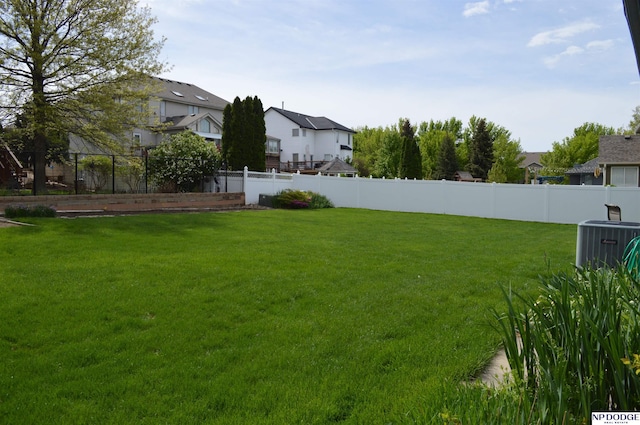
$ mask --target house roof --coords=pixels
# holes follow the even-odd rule
[[[455,172],[455,176],[461,181],[469,181],[471,182],[480,180],[481,179],[474,178],[471,173],[467,171],[462,171],[460,170]]]
[[[598,157],[579,165],[578,165],[566,171],[565,174],[593,174],[598,167],[599,169],[600,158]]]
[[[315,117],[291,111],[285,110],[281,108],[270,107],[268,110],[274,110],[295,123],[302,128],[317,130],[338,130],[353,133],[357,133],[351,129],[325,117]]]
[[[524,158],[520,164],[522,168],[526,168],[535,167],[542,168],[541,159],[541,155],[546,152],[523,152]]]
[[[318,171],[322,173],[349,174],[353,174],[358,173],[356,169],[339,158],[336,157],[329,162],[323,165],[322,167],[318,168]]]
[[[608,136],[601,136],[599,140],[599,164],[636,164],[640,163],[640,136],[636,135],[612,135]]]
[[[193,84],[180,82],[162,78],[154,77],[154,79],[161,83],[161,90],[157,95],[158,97],[180,103],[187,103],[191,105],[200,105],[207,108],[222,110],[230,103],[223,99]]]

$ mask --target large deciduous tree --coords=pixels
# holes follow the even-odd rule
[[[494,163],[488,173],[488,180],[492,182],[503,183],[516,183],[524,180],[524,171],[521,167],[521,163],[525,158],[519,141],[509,140],[507,134],[501,134],[493,141],[494,157]]]
[[[261,100],[256,96],[252,98],[250,96],[243,100],[236,96],[233,103],[226,106],[223,115],[222,156],[229,168],[237,170],[243,169],[245,166],[254,171],[265,171],[266,165],[265,149],[266,137],[266,129],[263,106]]]
[[[563,175],[566,170],[573,167],[577,164],[582,164],[599,156],[599,140],[600,136],[617,134],[614,128],[595,123],[586,122],[581,126],[574,129],[573,136],[565,138],[562,142],[553,142],[551,151],[542,155],[541,160],[545,173],[551,175]]]
[[[452,139],[456,155],[455,163],[461,163],[458,158],[456,142],[462,138],[462,122],[454,117],[446,121],[436,121],[422,122],[419,126],[418,133],[419,144],[422,161],[422,166],[423,176],[428,179],[439,179],[444,178],[439,175],[440,155],[442,149],[442,145],[445,139]]]
[[[124,141],[130,138],[127,131],[143,123],[148,124],[149,120],[144,101],[155,89],[149,76],[160,74],[167,66],[157,59],[165,40],[154,39],[152,27],[156,20],[150,14],[150,8],[139,7],[136,0],[0,0],[0,108],[3,120],[9,123],[22,113],[28,126],[24,131],[31,141],[34,158],[34,192],[43,191],[45,186],[45,156],[53,135],[72,133],[100,147],[114,151],[120,150]]]

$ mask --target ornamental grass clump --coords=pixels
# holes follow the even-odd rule
[[[307,209],[330,208],[334,207],[333,203],[325,196],[309,191],[287,189],[280,192],[274,197],[273,204],[274,208],[297,209]]]
[[[635,355],[640,351],[640,313],[638,309],[640,290],[638,281],[622,266],[616,269],[579,269],[571,274],[558,274],[543,280],[541,294],[535,299],[504,291],[509,313],[496,315],[514,380],[521,384],[516,388],[537,413],[542,423],[587,423],[591,411],[621,410],[626,411],[640,409],[640,378],[636,373]]]
[[[54,208],[40,205],[32,206],[10,206],[5,207],[4,216],[7,218],[35,217],[56,217],[56,211]]]

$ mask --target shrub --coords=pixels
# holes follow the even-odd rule
[[[4,214],[6,218],[34,217],[56,217],[56,210],[53,208],[40,205],[35,206],[7,206],[5,209]]]
[[[87,173],[89,178],[90,186],[95,192],[99,192],[105,187],[112,172],[112,158],[106,156],[91,155],[93,156],[88,156],[81,160],[80,165],[83,171]]]
[[[198,190],[199,185],[205,177],[214,175],[221,161],[221,156],[215,144],[207,142],[200,136],[190,131],[184,131],[172,135],[155,148],[149,152],[149,174],[152,181],[164,192],[187,192]]]
[[[332,208],[334,206],[330,200],[325,196],[309,191],[287,189],[280,192],[273,198],[273,207],[276,208],[303,209]]]
[[[509,313],[496,316],[515,381],[521,383],[518,390],[539,412],[542,423],[586,423],[592,410],[637,410],[640,406],[640,379],[636,374],[633,360],[640,349],[640,314],[637,305],[640,294],[639,282],[622,266],[617,269],[579,269],[573,274],[559,274],[543,280],[542,293],[536,300],[505,292]],[[523,303],[523,307],[517,309],[516,304]]]

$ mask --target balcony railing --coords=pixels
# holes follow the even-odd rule
[[[289,161],[285,162],[280,162],[280,172],[295,172],[299,171],[302,173],[310,173],[317,172],[317,169],[321,167],[329,161]]]

